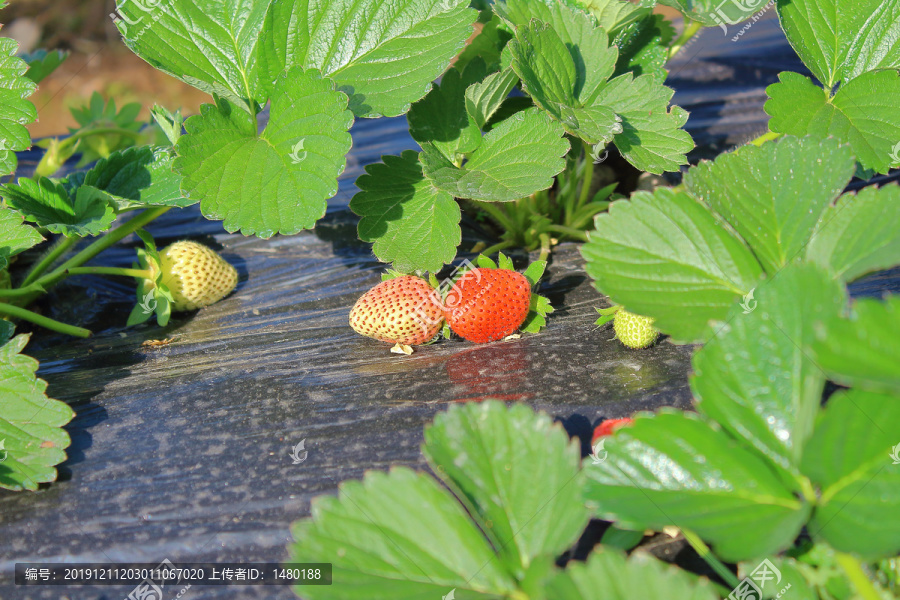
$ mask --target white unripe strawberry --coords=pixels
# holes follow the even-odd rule
[[[167,287],[172,295],[172,311],[189,311],[210,305],[220,300],[233,291],[237,284],[238,276],[236,269],[212,249],[193,241],[178,241],[160,251],[161,283]]]

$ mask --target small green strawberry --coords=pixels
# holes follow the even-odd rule
[[[213,250],[201,244],[191,241],[178,241],[160,251],[160,267],[162,275],[161,282],[172,293],[172,311],[190,311],[213,304],[231,293],[237,285],[238,275],[236,269]]]
[[[613,327],[617,337],[626,347],[634,349],[642,349],[651,346],[657,339],[659,332],[653,325],[654,319],[628,312],[621,306],[616,305],[603,309],[596,309],[601,316],[596,322],[599,327],[614,319]]]
[[[546,263],[541,262],[533,264],[524,275],[512,270],[512,262],[505,256],[500,254],[500,267],[485,257],[478,257],[478,267],[467,270],[454,284],[444,299],[444,315],[452,331],[464,339],[476,343],[486,343],[502,339],[514,333],[528,321],[525,331],[538,331],[544,324],[546,314],[553,310],[546,299],[532,294],[531,290],[543,273]]]
[[[421,278],[414,276],[406,275],[389,279],[380,283],[360,297],[350,312],[349,323],[356,333],[382,341],[405,346],[423,344],[434,338],[443,325],[443,318],[441,302],[434,288]]]

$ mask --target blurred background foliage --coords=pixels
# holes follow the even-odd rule
[[[68,50],[71,56],[52,75],[42,82],[31,100],[38,108],[39,120],[29,127],[32,137],[57,136],[78,125],[69,109],[87,105],[94,92],[100,93],[106,101],[113,97],[119,108],[130,102],[138,102],[143,106],[139,119],[149,121],[149,109],[156,102],[173,111],[180,108],[186,116],[199,112],[199,104],[210,101],[209,96],[151,67],[128,50],[123,43],[111,17],[115,9],[115,0],[9,0],[9,6],[0,11],[0,23],[4,24],[0,36],[15,38],[20,44],[20,52],[30,52],[37,48]],[[655,10],[671,18],[678,14],[674,9],[659,7]]]
[[[40,120],[28,127],[33,137],[38,137],[62,134],[79,125],[68,109],[88,104],[93,93],[98,91],[105,99],[114,98],[119,108],[130,102],[139,102],[143,107],[139,119],[149,120],[149,108],[156,102],[172,109],[182,108],[187,115],[197,112],[201,103],[208,101],[208,96],[154,69],[130,52],[122,42],[110,16],[115,8],[115,0],[11,0],[9,7],[0,11],[0,23],[4,24],[0,36],[13,37],[20,43],[20,51],[25,52],[39,48],[68,50],[72,55],[50,77],[43,81],[31,99],[38,109]]]

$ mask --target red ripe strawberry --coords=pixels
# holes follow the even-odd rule
[[[592,444],[596,443],[599,438],[605,437],[613,434],[618,429],[624,426],[627,426],[634,422],[632,418],[622,418],[620,419],[608,419],[604,421],[598,426],[596,428],[593,435]]]
[[[362,335],[386,342],[408,345],[422,344],[432,339],[442,327],[443,321],[442,306],[435,290],[423,279],[413,276],[401,276],[381,283],[370,290],[358,300],[351,311],[349,320],[352,328]]]
[[[469,341],[477,343],[485,343],[501,339],[515,332],[523,323],[528,315],[531,301],[531,284],[524,275],[508,269],[476,268],[466,272],[448,293],[444,303],[444,315],[452,330],[458,335]]]

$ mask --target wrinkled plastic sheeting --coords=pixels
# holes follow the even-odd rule
[[[168,213],[148,227],[161,246],[187,236],[217,247],[240,272],[240,285],[229,298],[194,314],[176,316],[168,327],[124,325],[134,301],[133,283],[85,276],[59,287],[45,308],[53,317],[91,327],[97,334],[89,340],[73,340],[37,330],[27,351],[41,360],[40,375],[50,383],[49,393],[76,408],[69,459],[60,468],[60,480],[36,493],[0,494],[0,598],[124,598],[127,587],[15,588],[10,578],[15,561],[125,562],[285,561],[291,522],[308,514],[312,497],[335,493],[339,481],[361,477],[364,471],[400,465],[425,468],[420,452],[423,427],[452,403],[493,398],[526,403],[559,418],[570,433],[579,434],[586,454],[592,424],[602,417],[620,417],[665,406],[689,407],[690,347],[663,343],[642,352],[626,351],[607,328],[594,327],[595,307],[609,305],[591,285],[575,244],[557,247],[541,290],[557,309],[544,333],[480,346],[456,339],[420,348],[410,357],[390,354],[388,345],[355,335],[346,321],[355,299],[379,281],[382,267],[355,235],[356,218],[345,208],[364,165],[414,146],[402,118],[360,122],[353,128],[354,146],[337,197],[315,231],[264,240],[225,233],[218,222],[203,220],[197,207]],[[761,20],[736,43],[708,29],[673,66],[670,84],[679,90],[675,101],[693,113],[688,125],[701,147],[698,157],[754,137],[765,129],[764,89],[783,70],[800,68],[772,18]],[[294,598],[289,587],[192,587],[189,598]],[[98,264],[130,267],[138,241],[133,237],[101,256]],[[894,273],[858,285],[860,293],[877,294],[898,281]],[[464,250],[480,239],[476,224],[465,227]],[[292,448],[304,440],[308,460],[293,465]],[[21,173],[28,174],[40,156],[25,153]],[[144,340],[173,340],[162,347],[142,347]],[[514,254],[520,268],[528,257]]]

